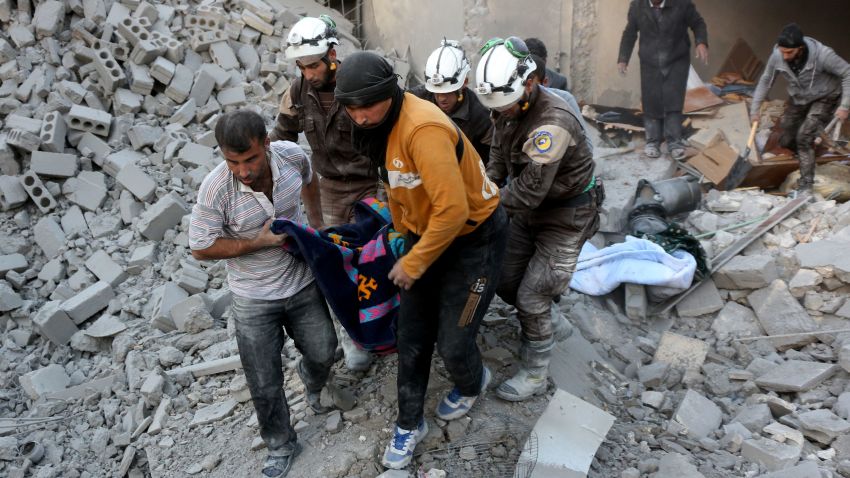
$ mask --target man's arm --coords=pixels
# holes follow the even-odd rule
[[[777,55],[773,52],[772,52],[764,71],[753,94],[753,97],[750,110],[750,115],[751,121],[758,121],[760,114],[760,107],[775,82],[776,70],[776,61]]]
[[[269,135],[271,142],[283,140],[297,142],[299,133],[301,129],[299,123],[298,116],[298,112],[293,103],[291,96],[294,87],[291,86],[282,96],[279,110],[276,121],[275,127]]]
[[[528,163],[521,173],[508,184],[502,191],[501,202],[509,213],[537,208],[547,196],[557,174],[561,160],[569,147],[575,145],[575,141],[569,131],[558,125],[543,125],[532,131],[523,146],[523,153],[528,159]]]
[[[686,18],[689,28],[693,31],[695,43],[697,45],[703,44],[707,49],[708,45],[708,37],[707,26],[703,18],[696,8],[696,7],[693,3],[689,3]]]
[[[625,74],[626,68],[628,64],[638,37],[639,30],[637,18],[639,5],[636,1],[632,1],[630,5],[627,17],[627,24],[623,32],[620,45],[618,60],[618,64],[621,74]]]
[[[489,160],[486,167],[486,173],[488,177],[492,181],[498,186],[503,186],[507,179],[509,173],[507,165],[507,154],[502,149],[501,141],[495,141],[495,129],[493,129],[493,136],[491,136],[491,143],[489,155]]]
[[[262,227],[258,235],[252,239],[241,239],[219,238],[208,248],[197,250],[193,249],[191,252],[193,257],[199,260],[212,260],[227,259],[241,256],[252,253],[264,248],[273,247],[277,247],[283,244],[288,235],[282,234],[278,235],[273,233],[270,229],[273,219],[269,219]]]
[[[846,113],[850,106],[850,64],[842,58],[831,49],[829,49],[826,54],[823,62],[822,62],[824,70],[840,78],[842,82],[842,95],[839,106],[839,110],[844,110],[844,117],[840,119],[846,119]]]
[[[306,210],[309,225],[315,229],[321,229],[325,227],[323,220],[319,182],[317,175],[313,172],[310,182],[303,185],[301,193],[301,197]]]

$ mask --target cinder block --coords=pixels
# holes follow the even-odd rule
[[[130,54],[130,61],[140,65],[149,64],[157,58],[166,53],[166,47],[159,42],[151,40],[145,40],[137,43]]]
[[[113,177],[117,177],[121,170],[127,166],[137,164],[144,159],[143,155],[131,149],[124,149],[107,156],[102,165],[103,168],[106,173]]]
[[[79,161],[77,156],[73,154],[55,153],[49,152],[37,151],[32,154],[31,161],[31,167],[34,172],[41,176],[64,178],[72,177],[76,175],[79,167]]]
[[[65,121],[57,111],[53,111],[45,115],[40,132],[41,141],[43,150],[58,153],[62,153],[64,150],[67,128]]]
[[[14,253],[16,254],[0,255],[0,276],[4,276],[7,272],[11,271],[22,272],[29,267],[26,257],[19,253]]]
[[[116,181],[129,191],[140,200],[148,203],[154,196],[156,188],[156,182],[135,164],[130,164],[123,167],[116,177]]]
[[[101,172],[83,171],[74,179],[67,180],[63,186],[63,190],[70,201],[78,205],[82,208],[93,212],[97,210],[106,198],[108,192],[105,183],[105,177]]]
[[[64,21],[65,11],[65,3],[54,0],[41,1],[37,6],[32,20],[32,24],[39,39],[55,35]]]
[[[113,110],[118,115],[138,113],[141,109],[143,97],[139,94],[124,88],[118,88],[113,95]]]
[[[192,264],[185,261],[181,261],[181,268],[176,275],[175,282],[181,287],[191,294],[197,294],[205,291],[206,289],[209,278],[207,272],[200,268]]]
[[[163,57],[157,57],[150,66],[150,73],[152,77],[164,85],[168,85],[173,77],[175,72],[176,66],[174,63]]]
[[[74,322],[77,326],[106,307],[115,295],[113,290],[109,283],[102,281],[98,281],[73,297],[63,302],[60,307]]]
[[[190,97],[168,120],[170,124],[178,124],[184,126],[188,125],[195,117],[197,106],[196,101]]]
[[[193,74],[191,70],[181,64],[178,64],[175,69],[175,73],[171,81],[165,91],[165,95],[177,103],[183,103],[188,97],[192,87],[193,81]]]
[[[39,135],[26,131],[18,129],[12,129],[7,133],[6,142],[8,144],[17,147],[25,151],[32,152],[38,150],[41,143]]]
[[[5,175],[0,176],[0,207],[4,212],[21,206],[25,204],[29,197],[27,192],[17,177]]]
[[[189,207],[180,196],[172,192],[171,194],[165,195],[143,213],[137,227],[141,234],[145,237],[152,240],[158,241],[162,240],[165,232],[180,223],[183,216],[189,213]]]
[[[88,156],[90,153],[92,161],[99,166],[101,167],[106,157],[112,153],[112,149],[107,143],[90,133],[83,133],[77,145],[77,149],[84,155]]]
[[[72,129],[88,132],[104,137],[108,136],[112,119],[112,115],[104,111],[79,105],[73,106],[68,114],[68,126]]]
[[[134,125],[128,132],[128,137],[133,148],[138,151],[147,146],[153,146],[160,137],[164,134],[164,130],[158,127],[145,125]]]
[[[118,2],[114,2],[105,21],[105,23],[109,24],[117,28],[118,26],[124,18],[130,17],[131,11],[128,7],[123,4]]]
[[[203,123],[207,121],[212,116],[221,112],[221,106],[215,98],[211,97],[204,106],[198,109],[196,113],[196,121],[199,123]],[[209,133],[213,133],[214,138],[214,131],[208,131],[203,134]],[[212,146],[214,147],[218,143],[213,143]]]
[[[130,90],[138,94],[145,95],[150,95],[154,86],[154,80],[149,73],[148,67],[144,65],[138,65],[134,63],[129,63],[129,70],[128,81]]]
[[[82,6],[84,17],[90,20],[96,24],[102,24],[106,19],[106,7],[103,0],[82,0]]]
[[[127,272],[133,275],[139,274],[146,269],[152,266],[156,260],[157,248],[157,243],[150,243],[136,248],[133,251],[128,261]]]
[[[106,48],[94,50],[94,55],[93,62],[100,78],[101,85],[109,92],[114,92],[117,88],[125,83],[126,77],[122,69],[115,59],[110,50]]]
[[[225,70],[239,69],[239,63],[232,49],[227,42],[222,41],[213,43],[209,47],[211,57],[215,63]]]
[[[189,137],[185,133],[178,131],[168,131],[160,137],[154,145],[154,150],[158,152],[164,152],[170,146],[175,149],[181,147],[189,141]]]
[[[82,236],[88,232],[88,226],[80,207],[76,205],[72,205],[67,209],[60,222],[63,229],[69,238],[72,238],[76,236]]]
[[[122,222],[125,224],[131,224],[133,220],[139,217],[144,210],[144,204],[135,200],[133,194],[126,190],[122,190],[119,199],[119,210]]]
[[[63,260],[60,256],[47,262],[38,273],[38,279],[46,282],[51,281],[58,284],[66,275],[66,271]]]
[[[50,301],[40,308],[34,317],[33,322],[40,334],[48,339],[56,345],[64,345],[68,343],[73,335],[79,330],[76,325],[64,311],[60,309],[61,301]]]
[[[202,166],[208,167],[211,171],[217,164],[214,158],[214,149],[209,147],[190,142],[183,146],[178,155],[178,160],[181,165],[192,168]]]
[[[184,26],[195,29],[206,30],[222,30],[224,26],[225,22],[224,18],[219,18],[203,16],[199,14],[195,15],[188,15],[184,17]]]
[[[57,86],[57,91],[62,95],[76,104],[83,103],[87,90],[80,85],[79,83],[67,80],[62,80]]]
[[[51,210],[56,207],[56,202],[52,195],[33,171],[27,171],[24,175],[20,177],[20,183],[33,201],[42,213],[47,213]]]
[[[210,97],[214,88],[216,87],[215,78],[205,69],[201,69],[196,76],[189,96],[195,100],[198,106],[202,106],[206,104]]]
[[[152,23],[156,22],[159,16],[159,13],[156,7],[145,1],[141,1],[138,5],[132,16],[138,18],[145,18]]]
[[[150,39],[150,33],[142,24],[139,18],[127,16],[118,23],[117,28],[122,37],[135,47],[142,41],[146,41]]]
[[[168,282],[154,290],[152,295],[153,305],[152,311],[151,326],[165,332],[176,330],[176,327],[172,319],[171,311],[174,305],[186,299],[189,295],[187,292],[172,282]]]
[[[57,364],[51,364],[46,367],[24,374],[19,379],[21,386],[31,399],[36,400],[49,393],[64,390],[71,383],[71,379],[66,373],[63,367]]]
[[[213,319],[209,312],[207,304],[201,293],[197,295],[193,295],[175,304],[171,310],[171,317],[178,331],[189,333],[197,333],[213,326]]]
[[[209,49],[211,44],[227,41],[227,36],[224,32],[216,30],[217,31],[197,31],[190,37],[190,46],[195,52],[200,53]]]
[[[109,283],[113,288],[127,279],[127,274],[121,266],[112,260],[112,258],[104,250],[98,250],[89,257],[85,262],[85,266],[100,280]]]
[[[247,100],[244,90],[241,86],[237,86],[220,91],[217,96],[217,100],[221,105],[222,107],[233,106],[237,106],[245,104]]]
[[[17,129],[36,134],[40,133],[43,121],[37,119],[15,114],[11,114],[5,117],[5,127],[8,129]]]
[[[266,35],[274,35],[274,26],[260,17],[256,14],[246,9],[242,13],[241,18],[245,23],[248,26]]]
[[[51,259],[59,254],[60,249],[64,247],[66,242],[66,238],[65,234],[57,223],[51,217],[43,217],[36,225],[33,229],[34,239],[36,243],[42,250],[47,258]]]

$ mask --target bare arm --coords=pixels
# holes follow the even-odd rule
[[[258,235],[252,239],[241,239],[219,238],[209,247],[205,249],[191,251],[193,258],[200,260],[214,260],[234,258],[249,254],[268,247],[276,247],[282,245],[288,235],[283,234],[279,235],[273,233],[270,229],[273,219],[269,219],[263,226]]]
[[[309,225],[315,229],[321,229],[325,227],[323,220],[321,205],[321,198],[318,178],[314,172],[310,182],[302,186],[301,197],[304,203],[308,219]]]

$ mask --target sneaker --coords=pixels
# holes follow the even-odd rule
[[[414,450],[417,444],[428,435],[429,428],[424,418],[416,430],[404,430],[395,425],[394,434],[387,446],[381,462],[384,467],[392,469],[402,469],[406,467],[412,459]]]
[[[675,147],[671,149],[670,153],[673,160],[680,161],[686,158],[686,151],[684,148],[680,147]]]
[[[653,143],[649,143],[645,145],[644,152],[645,155],[650,158],[656,158],[660,157],[661,153],[658,144]]]
[[[458,388],[454,387],[446,397],[439,403],[435,414],[441,419],[447,421],[457,419],[467,414],[477,399],[486,389],[492,378],[492,374],[486,366],[483,369],[483,373],[479,395],[468,397],[462,396]]]
[[[290,470],[295,457],[300,451],[300,444],[296,443],[295,448],[291,454],[284,456],[277,456],[269,455],[263,465],[261,477],[266,478],[281,478],[286,476]]]
[[[309,392],[309,391],[305,393],[305,397],[308,405],[313,412],[318,415],[321,414],[325,414],[331,411],[335,407],[326,407],[321,404],[321,392]]]

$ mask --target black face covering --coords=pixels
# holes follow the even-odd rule
[[[352,136],[353,144],[358,151],[370,158],[371,169],[380,173],[384,181],[387,182],[386,170],[384,167],[388,137],[394,126],[398,118],[404,99],[404,93],[401,88],[397,87],[392,96],[392,102],[390,108],[381,123],[375,126],[367,128],[360,127],[355,123],[353,129]]]

